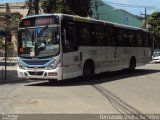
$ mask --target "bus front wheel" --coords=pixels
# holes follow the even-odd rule
[[[93,78],[94,74],[94,63],[92,61],[88,61],[84,64],[83,71],[83,77],[86,81],[87,78],[87,80],[91,80]]]

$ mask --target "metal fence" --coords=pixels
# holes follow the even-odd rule
[[[12,50],[8,50],[6,51],[7,53],[7,57],[17,57],[17,51]],[[5,57],[5,52],[4,51],[0,51],[0,57]]]

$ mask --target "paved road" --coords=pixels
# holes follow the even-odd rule
[[[137,70],[133,74],[122,71],[112,72],[106,73],[99,75],[93,80],[87,81],[83,81],[80,79],[74,79],[57,83],[58,82],[52,83],[47,82],[49,81],[23,81],[1,84],[0,87],[0,113],[61,113],[94,113],[98,114],[105,113],[128,113],[132,114],[145,113],[160,113],[160,68],[160,64],[149,64],[142,67],[137,68]]]

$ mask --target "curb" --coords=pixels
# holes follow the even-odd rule
[[[8,83],[19,82],[23,81],[25,80],[20,80],[17,79],[13,80],[0,80],[0,84]]]

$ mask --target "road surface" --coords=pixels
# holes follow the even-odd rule
[[[71,79],[66,81],[60,82],[55,82],[51,83],[47,81],[38,81],[32,80],[7,83],[0,84],[0,113],[24,114],[65,114],[74,114],[103,114],[101,113],[110,114],[121,114],[119,113],[136,114],[160,113],[160,64],[148,64],[139,68],[132,74],[125,71],[110,72],[98,75],[95,79],[91,80]]]

